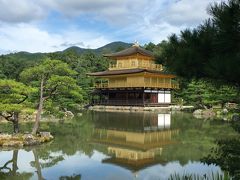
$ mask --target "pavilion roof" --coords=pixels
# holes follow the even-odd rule
[[[169,75],[171,74],[165,73],[167,72],[153,70],[145,69],[136,68],[134,69],[130,69],[114,70],[108,70],[100,72],[91,73],[87,73],[88,75],[93,76],[103,76],[116,75],[131,74],[146,72],[154,74],[158,74]],[[175,77],[174,75],[171,76]]]
[[[112,157],[112,158],[105,159],[101,162],[106,163],[117,165],[124,168],[133,171],[131,172],[136,172],[146,168],[154,165],[159,164],[165,165],[167,163],[163,161],[158,161],[154,159],[149,159],[133,161],[134,160],[124,159],[116,158]]]

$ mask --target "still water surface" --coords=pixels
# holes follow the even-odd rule
[[[82,116],[77,118],[59,123],[47,122],[41,124],[41,131],[51,131],[55,138],[51,143],[24,149],[0,149],[0,179],[15,179],[19,180],[24,179],[45,179],[49,180],[62,179],[112,179],[116,180],[131,179],[168,179],[171,174],[196,174],[200,175],[216,173],[223,173],[220,167],[213,165],[207,165],[200,162],[201,158],[207,155],[214,144],[215,139],[235,135],[229,124],[211,120],[195,119],[191,114],[183,113],[168,114],[148,113],[84,112]],[[0,131],[7,131],[11,127],[7,124],[0,124]],[[26,131],[31,129],[31,123],[21,125],[21,130]]]

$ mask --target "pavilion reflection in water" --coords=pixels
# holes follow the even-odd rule
[[[95,127],[92,140],[95,144],[96,143],[104,144],[108,146],[108,153],[112,157],[103,160],[103,163],[109,163],[124,167],[131,170],[135,172],[145,168],[152,165],[160,163],[164,165],[164,161],[161,158],[164,146],[170,144],[177,143],[173,138],[179,133],[179,129],[171,129],[171,114],[142,113],[134,113],[130,114],[120,113],[110,113],[104,114],[104,113],[99,115],[95,118]]]

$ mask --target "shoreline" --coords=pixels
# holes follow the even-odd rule
[[[20,148],[30,146],[39,145],[48,142],[52,141],[54,138],[51,134],[50,132],[41,132],[37,135],[27,134],[18,133],[20,134],[8,134],[6,133],[0,134],[0,148],[16,147]]]
[[[90,110],[104,112],[162,112],[179,111],[190,111],[195,107],[191,106],[179,106],[173,105],[175,106],[157,107],[150,107],[144,106],[146,107],[140,106],[110,106],[98,105],[94,105],[96,106],[91,106],[87,109]]]

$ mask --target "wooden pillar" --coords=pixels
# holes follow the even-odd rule
[[[142,95],[143,97],[142,96],[143,102],[143,106],[145,106],[145,99],[144,95],[145,97],[144,88],[143,91]]]
[[[100,91],[99,96],[100,98],[98,103],[101,104],[105,103],[103,101],[103,93],[101,92]]]
[[[97,94],[97,99],[96,103],[99,104],[103,103],[102,102],[102,94],[103,93],[99,92]]]
[[[150,86],[148,87],[153,87],[152,84],[152,77],[150,77]]]

